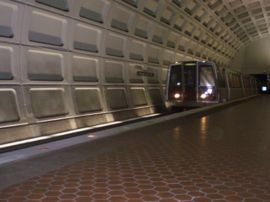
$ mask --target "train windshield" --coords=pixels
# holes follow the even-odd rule
[[[196,64],[198,63],[184,63],[184,80],[185,86],[193,87],[196,86]]]
[[[170,82],[170,86],[173,87],[177,87],[181,86],[182,82],[182,66],[180,65],[174,65],[176,66],[171,66],[171,70],[170,74],[171,74]]]
[[[215,79],[213,70],[212,66],[208,66],[204,65],[206,66],[200,66],[200,86],[206,86],[211,87],[215,86]]]

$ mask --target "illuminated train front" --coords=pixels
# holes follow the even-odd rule
[[[167,109],[174,106],[185,107],[197,107],[204,106],[210,104],[214,104],[219,102],[219,96],[217,84],[217,72],[215,64],[211,62],[201,61],[186,61],[184,62],[178,63],[171,65],[170,64],[167,82],[166,93],[166,103]]]

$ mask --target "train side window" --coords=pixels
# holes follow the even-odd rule
[[[234,73],[235,74],[231,74],[230,83],[230,87],[233,88],[241,88],[241,84],[240,75],[238,75]]]
[[[246,87],[249,88],[250,88],[250,84],[248,76],[246,79]]]
[[[234,76],[234,87],[237,88],[238,88],[238,78],[236,74]]]
[[[226,87],[225,76],[224,72],[223,72],[219,69],[217,69],[218,84],[220,88],[225,88]]]
[[[236,75],[234,74],[232,74],[232,88],[236,88],[237,87],[236,84]]]
[[[241,81],[241,77],[239,73],[237,76],[237,88],[241,88],[242,86]]]
[[[232,88],[233,88],[233,75],[230,73],[228,73],[229,87]]]
[[[200,69],[200,86],[215,86],[215,81],[213,69],[211,66],[201,66]]]
[[[234,88],[238,88],[238,85],[237,76],[238,75],[234,74],[234,81],[233,79],[234,84]]]
[[[249,88],[250,87],[249,82],[249,80],[247,76],[245,79],[245,84],[246,88]]]
[[[249,80],[248,84],[249,88],[252,88],[252,79],[251,78],[247,79]]]

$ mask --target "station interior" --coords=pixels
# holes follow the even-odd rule
[[[270,83],[270,0],[0,0],[0,202],[142,202],[147,201],[182,202],[270,202]],[[229,72],[227,77],[228,99],[220,99],[218,103],[196,108],[169,111],[167,104],[170,67],[179,65],[184,61],[211,61],[219,71]]]

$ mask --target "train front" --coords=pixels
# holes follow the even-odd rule
[[[198,107],[205,106],[218,103],[219,101],[218,91],[217,84],[216,68],[214,63],[210,62],[200,61],[188,61],[174,64],[169,67],[169,71],[168,75],[166,91],[166,108],[177,107]]]

